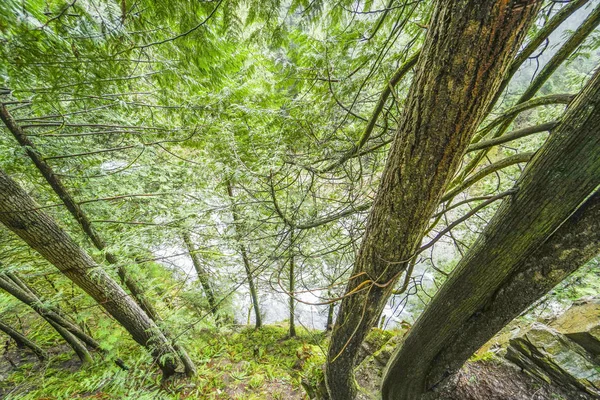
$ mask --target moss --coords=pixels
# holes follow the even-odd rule
[[[390,339],[394,336],[394,332],[384,330],[377,328],[373,328],[366,337],[365,342],[369,343],[376,349],[380,349]]]
[[[496,354],[490,351],[486,351],[486,352],[479,353],[475,353],[469,360],[469,361],[474,362],[489,362],[494,361],[496,358]]]

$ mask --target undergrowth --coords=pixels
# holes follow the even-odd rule
[[[194,339],[187,347],[198,368],[198,374],[190,379],[175,379],[164,384],[158,369],[151,365],[151,359],[131,342],[125,341],[115,354],[122,358],[130,369],[125,371],[116,366],[113,359],[103,359],[96,353],[94,365],[81,367],[73,353],[63,346],[52,349],[50,359],[41,363],[26,350],[11,348],[0,361],[1,369],[0,397],[7,399],[134,399],[138,400],[155,399],[305,399],[301,383],[302,379],[311,380],[325,360],[326,338],[323,333],[298,329],[298,337],[292,338],[287,337],[287,328],[282,326],[267,326],[257,330],[247,328],[235,330],[227,329],[205,329],[195,334]]]

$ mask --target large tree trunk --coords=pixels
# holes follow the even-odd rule
[[[396,281],[419,246],[430,219],[449,181],[459,166],[463,155],[496,92],[504,74],[515,54],[539,8],[541,1],[462,0],[458,1],[439,0],[430,23],[430,27],[400,122],[371,212],[352,276],[340,308],[329,349],[326,377],[329,394],[333,399],[348,400],[355,397],[353,369],[360,344],[381,313]]]
[[[144,290],[127,271],[123,264],[115,255],[108,251],[104,251],[106,247],[106,242],[94,228],[87,215],[71,195],[60,179],[54,172],[52,168],[38,152],[35,145],[13,118],[4,104],[0,104],[0,118],[17,141],[24,149],[36,167],[65,205],[67,209],[80,225],[86,235],[97,249],[104,252],[105,258],[109,264],[116,266],[119,277],[131,293],[136,302],[151,319],[156,322],[163,321],[156,309],[144,294]],[[192,377],[196,372],[196,367],[187,353],[178,343],[172,341],[175,348],[183,364],[187,375]],[[165,336],[170,337],[167,331],[162,331]]]
[[[596,193],[588,200],[542,245],[532,254],[524,259],[485,305],[465,323],[449,345],[441,350],[433,362],[429,377],[431,381],[439,382],[445,380],[452,384],[451,378],[468,358],[506,325],[526,310],[568,276],[595,256],[600,253],[600,193]],[[435,398],[436,394],[431,392],[431,397]]]
[[[532,99],[556,70],[585,40],[596,28],[600,23],[600,5],[597,6],[571,36],[544,66],[518,100],[516,105],[522,104]],[[485,150],[478,152],[463,170],[459,176],[454,179],[451,185],[459,185],[471,171],[483,160],[489,149]],[[516,118],[518,114],[508,115],[491,137],[495,138],[501,137],[507,130]],[[574,2],[564,8],[570,10],[578,6],[580,2]],[[521,54],[516,61],[523,59]],[[514,74],[514,70],[512,67],[509,72]],[[475,141],[482,139],[478,137]],[[509,82],[502,82],[506,84]]]
[[[423,393],[433,388],[447,374],[455,370],[465,359],[466,350],[462,349],[449,352],[446,359],[441,360],[437,357],[451,347],[454,341],[472,321],[476,320],[508,281],[521,267],[521,261],[539,248],[577,209],[600,184],[600,136],[597,131],[600,124],[600,73],[599,71],[571,104],[559,125],[555,128],[547,141],[528,165],[516,185],[518,191],[510,199],[504,200],[499,209],[478,239],[460,262],[410,331],[403,344],[392,358],[384,377],[383,399],[419,399]],[[447,365],[437,365],[440,361]]]
[[[41,211],[32,198],[2,170],[0,170],[0,222],[17,235],[93,298],[131,334],[135,341],[149,349],[166,378],[176,373],[179,358],[170,343],[157,326],[131,297],[81,248],[75,242],[51,217]]]
[[[16,343],[18,347],[27,347],[32,350],[37,357],[42,361],[47,358],[47,353],[40,347],[24,335],[12,328],[7,324],[0,320],[0,330],[12,338]]]
[[[231,183],[228,179],[226,182],[227,192],[231,202],[232,208],[232,213],[234,225],[234,234],[239,248],[246,273],[253,307],[255,316],[255,328],[257,329],[262,326],[262,320],[260,312],[260,308],[257,291],[255,285],[254,278],[249,258],[248,257],[246,249],[242,241],[242,236],[240,232],[240,222],[233,192],[233,188]]]
[[[187,249],[192,261],[197,274],[198,279],[200,282],[208,301],[211,312],[216,315],[217,313],[217,306],[213,290],[210,284],[208,271],[204,269],[198,256],[195,252],[193,244],[189,233],[185,232],[182,236]]]

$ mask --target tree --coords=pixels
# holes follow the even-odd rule
[[[475,340],[464,340],[465,329],[479,319],[487,319],[495,297],[511,284],[511,279],[517,279],[518,285],[527,284],[518,276],[537,264],[544,254],[535,253],[533,261],[529,257],[547,242],[570,240],[560,235],[566,233],[579,236],[579,232],[560,232],[565,222],[585,231],[590,225],[577,226],[577,215],[572,223],[567,221],[600,185],[600,137],[597,132],[600,121],[600,71],[597,71],[585,88],[570,105],[561,122],[553,129],[550,137],[528,165],[515,187],[516,193],[504,201],[474,245],[468,251],[413,327],[401,346],[391,359],[387,368],[382,389],[384,399],[415,399],[433,388],[443,379],[457,370],[479,345],[481,345],[503,326],[496,322]],[[538,289],[532,297],[530,291],[525,291],[518,307],[510,306],[508,310],[494,309],[500,316],[517,314],[543,294]],[[598,248],[591,235],[591,243],[582,243],[577,266],[594,255]],[[585,207],[594,212],[594,197]],[[552,249],[559,254],[565,250]],[[456,346],[457,337],[461,345]],[[522,295],[512,292],[518,298]]]
[[[160,322],[161,318],[156,309],[146,297],[140,286],[131,276],[114,254],[106,250],[106,242],[93,227],[90,220],[79,204],[75,201],[51,166],[42,158],[34,144],[13,118],[4,104],[0,104],[0,118],[15,138],[24,149],[37,168],[55,192],[64,203],[67,209],[79,224],[86,235],[98,250],[103,251],[108,263],[116,266],[120,279],[131,293],[133,298],[147,315],[155,322]],[[193,376],[196,372],[196,368],[186,351],[174,341],[173,345],[184,365],[187,376]],[[168,337],[168,333],[162,332]]]
[[[184,232],[182,236],[185,245],[191,258],[199,280],[201,284],[207,299],[211,312],[216,315],[218,310],[218,306],[215,298],[214,293],[209,280],[209,274],[207,270],[203,267],[201,262],[199,258],[194,249],[194,245],[188,232]]]
[[[239,212],[235,202],[236,201],[234,196],[233,187],[230,181],[226,179],[226,186],[227,192],[231,206],[231,211],[233,222],[234,235],[243,263],[245,271],[255,317],[255,328],[258,329],[262,327],[262,320],[255,279],[253,271],[246,247],[242,240],[242,232],[241,234],[242,227],[240,221]]]
[[[130,333],[134,340],[151,352],[163,372],[165,379],[176,373],[178,357],[171,345],[155,324],[129,295],[84,251],[73,240],[53,219],[39,209],[39,207],[27,193],[3,171],[0,170],[0,223],[17,235],[72,281],[92,297]]]
[[[295,284],[296,275],[295,268],[295,263],[293,250],[294,242],[294,232],[293,228],[290,232],[290,246],[289,244],[290,253],[288,258],[289,260],[289,277],[288,279],[289,283],[289,287],[288,287],[290,295],[289,298],[289,337],[296,337],[295,320],[295,298],[294,300]]]
[[[454,1],[437,1],[423,49],[416,66],[417,70],[406,100],[399,127],[396,133],[370,214],[352,275],[335,324],[328,354],[326,380],[330,396],[334,399],[352,399],[355,395],[353,369],[358,350],[363,339],[379,317],[395,283],[413,257],[421,242],[423,235],[449,181],[457,169],[478,125],[483,119],[501,81],[542,2]]]

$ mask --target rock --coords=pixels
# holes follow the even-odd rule
[[[575,393],[580,390],[595,396],[600,396],[600,368],[595,362],[593,355],[589,354],[587,350],[558,331],[543,324],[535,324],[528,332],[521,336],[511,340],[507,349],[506,358],[519,366],[527,373],[544,381],[564,388]]]
[[[551,324],[550,326],[577,343],[585,349],[596,358],[596,362],[600,361],[600,299],[597,298],[577,303],[570,308]]]
[[[367,336],[361,345],[357,359],[357,364],[359,364],[368,357],[381,349],[395,334],[390,331],[388,331],[377,328],[373,328]]]
[[[359,399],[373,399],[377,398],[381,383],[383,371],[394,350],[401,342],[403,338],[404,334],[398,334],[388,340],[376,351],[371,355],[365,358],[361,364],[357,368],[355,372],[355,378],[360,390]]]

